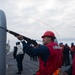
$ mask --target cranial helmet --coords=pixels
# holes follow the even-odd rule
[[[47,36],[55,37],[55,34],[51,31],[47,31],[43,34],[42,38],[45,38],[43,37]]]
[[[72,45],[74,45],[73,41],[71,44]]]

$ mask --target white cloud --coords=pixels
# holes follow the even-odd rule
[[[75,38],[74,31],[75,33],[75,27],[74,29],[75,23],[75,0],[0,0],[0,9],[4,10],[5,14],[6,14],[7,22],[7,28],[11,30],[15,31],[19,33],[27,36],[31,38],[38,39],[38,40],[42,38],[39,37],[43,34],[43,32],[47,30],[51,30],[54,31],[58,39],[60,36],[60,39],[69,38]],[[11,39],[17,40],[15,39],[9,35],[8,38],[8,39],[12,40]]]

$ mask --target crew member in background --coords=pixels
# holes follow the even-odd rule
[[[30,60],[34,61],[38,61],[37,58],[38,60],[37,56],[33,56],[32,58],[30,55]]]
[[[63,54],[61,50],[60,46],[58,46],[58,44],[54,42],[55,36],[55,34],[51,31],[46,31],[42,37],[43,41],[43,45],[39,45],[36,47],[35,48],[30,46],[31,45],[24,42],[21,40],[23,40],[23,37],[21,36],[17,36],[18,39],[22,41],[23,44],[25,51],[29,56],[38,56],[39,58],[39,69],[35,75],[50,75],[55,74],[53,73],[57,71],[55,70],[59,70],[57,69],[61,68],[62,64],[62,60],[63,56],[62,58]]]
[[[73,56],[75,52],[75,47],[74,43],[71,43],[71,55],[73,59]]]
[[[62,72],[58,75],[75,75],[75,54],[74,54],[72,66],[67,70],[64,72],[65,71],[60,71]]]
[[[64,45],[61,41],[59,44],[60,48],[61,47],[63,54],[63,67],[64,65]]]
[[[64,45],[61,41],[61,43],[59,43],[60,48],[61,46],[62,51],[64,51]]]
[[[64,54],[64,65],[66,66],[70,65],[70,59],[69,54],[70,48],[67,43],[64,45],[63,56]]]
[[[23,48],[24,47],[20,45],[20,42],[16,42],[16,46],[14,48],[14,53],[13,51],[14,60],[15,58],[17,62],[18,72],[15,74],[21,74],[21,71],[23,71],[23,64],[22,63],[24,55]]]

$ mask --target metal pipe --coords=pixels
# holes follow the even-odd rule
[[[6,75],[6,31],[4,29],[0,28],[0,75]],[[6,29],[6,19],[5,14],[1,9],[0,12],[0,27],[2,27]]]

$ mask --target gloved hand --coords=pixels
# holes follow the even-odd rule
[[[31,45],[27,43],[23,40],[21,41],[24,48],[27,48],[25,47],[29,46]]]
[[[24,54],[25,54],[28,47],[30,47],[30,44],[26,43],[26,41],[22,40],[21,40],[23,47]]]

